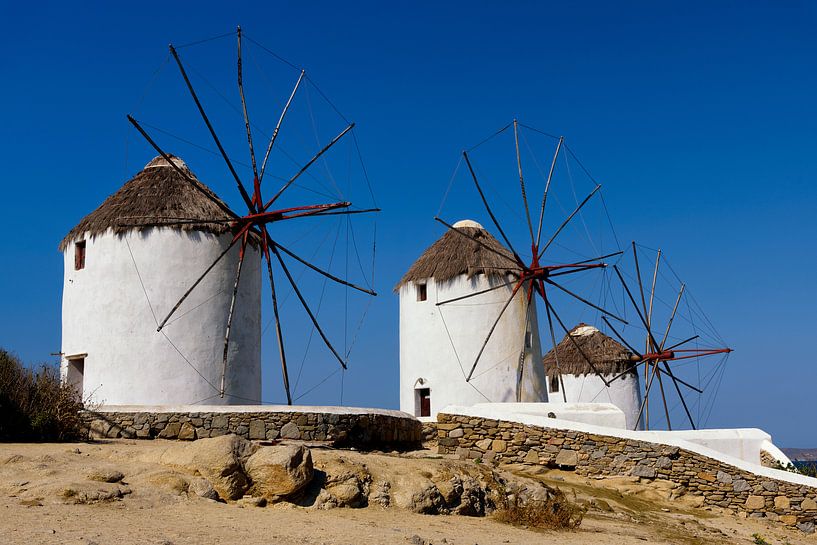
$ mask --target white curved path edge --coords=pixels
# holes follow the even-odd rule
[[[371,415],[379,415],[416,420],[414,416],[401,411],[388,409],[332,406],[272,405],[104,405],[92,411],[98,413],[231,413],[309,413],[332,414]]]

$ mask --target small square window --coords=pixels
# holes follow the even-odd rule
[[[531,349],[533,345],[532,331],[527,331],[525,337],[525,348],[527,349]]]
[[[85,268],[86,246],[86,241],[82,240],[75,243],[75,270],[80,270]]]
[[[417,301],[423,301],[427,300],[427,285],[424,283],[420,284],[417,284]]]

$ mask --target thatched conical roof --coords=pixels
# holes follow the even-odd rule
[[[635,364],[631,359],[633,355],[628,349],[596,328],[582,323],[578,325],[565,336],[555,349],[551,349],[543,358],[543,363],[547,374],[551,377],[558,375],[556,364],[556,352],[558,352],[559,369],[562,374],[579,375],[594,374],[594,370],[582,355],[582,351],[599,372],[605,375],[619,374]],[[569,335],[575,340],[575,344],[570,340]],[[577,349],[576,344],[581,348],[581,352]]]
[[[502,277],[511,274],[518,275],[519,269],[511,252],[507,249],[478,223],[470,220],[463,220],[453,225],[455,229],[477,240],[495,251],[491,251],[477,242],[450,229],[438,240],[422,253],[399,282],[396,289],[409,282],[433,278],[438,282],[443,282],[464,274],[469,278],[481,273]]]
[[[195,181],[196,188],[162,157],[158,156],[148,163],[144,168],[107,199],[95,210],[85,217],[68,233],[58,247],[62,251],[72,242],[85,236],[96,236],[111,229],[116,233],[122,233],[134,229],[145,229],[165,225],[170,221],[182,219],[199,219],[222,220],[231,219],[226,211],[227,207],[206,185],[200,182],[181,159],[171,156],[172,160]],[[222,234],[232,229],[228,223],[201,222],[172,226],[178,229]]]

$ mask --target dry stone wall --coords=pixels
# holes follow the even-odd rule
[[[105,412],[85,411],[82,416],[91,438],[173,439],[190,440],[234,434],[253,440],[292,439],[310,441],[328,441],[340,446],[371,448],[387,445],[409,447],[421,442],[422,427],[420,422],[409,416],[402,417],[388,414],[370,413],[358,414],[348,413],[294,412],[285,411],[237,412]]]
[[[485,462],[514,463],[535,466],[544,465],[573,469],[579,474],[591,476],[628,475],[649,479],[664,479],[680,484],[683,492],[701,496],[705,504],[732,509],[753,518],[767,518],[797,527],[806,532],[813,532],[817,518],[817,488],[759,475],[691,451],[661,444],[570,430],[547,428],[491,419],[440,413],[438,417],[438,451],[442,454],[455,454],[462,458],[480,459]]]

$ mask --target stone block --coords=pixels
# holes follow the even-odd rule
[[[613,460],[612,465],[615,466],[620,466],[627,462],[629,458],[628,457],[627,455],[621,454],[616,456]]]
[[[529,450],[531,451],[528,451],[524,458],[524,462],[526,463],[533,464],[538,464],[539,462],[539,456],[537,452],[533,450]]]
[[[763,497],[755,495],[749,495],[745,503],[745,508],[752,510],[757,510],[765,508],[765,501]]]
[[[194,426],[189,422],[184,422],[181,426],[177,436],[179,440],[196,440],[196,431]]]
[[[439,430],[449,431],[459,427],[461,426],[457,423],[437,423],[436,427]]]
[[[656,459],[656,467],[660,469],[668,469],[672,467],[672,462],[669,457],[665,456],[661,456]]]
[[[817,510],[817,501],[814,501],[816,500],[809,498],[805,498],[801,503],[801,509],[806,511],[810,511]]]
[[[451,438],[459,438],[463,437],[464,433],[462,428],[459,428],[449,431],[448,436]]]
[[[507,447],[507,442],[501,439],[496,439],[492,441],[492,446],[491,450],[495,452],[500,453],[505,451]]]
[[[788,497],[784,496],[777,496],[774,500],[775,509],[786,510],[790,509],[790,501]]]
[[[221,428],[226,430],[228,426],[228,419],[225,415],[221,415],[213,417],[211,425],[212,428]]]
[[[722,483],[725,484],[732,484],[733,482],[732,476],[722,471],[718,471],[716,475],[717,480]]]
[[[248,426],[249,432],[248,439],[255,440],[261,440],[266,439],[266,425],[264,421],[256,419],[250,421]]]
[[[793,515],[782,515],[779,517],[779,521],[784,524],[792,526],[796,524],[797,520],[797,516]]]
[[[576,451],[567,449],[561,449],[557,455],[554,462],[558,466],[574,468],[578,463],[578,454]]]
[[[168,439],[174,439],[178,437],[181,427],[178,422],[169,422],[159,434],[158,437]]]
[[[109,429],[107,433],[107,437],[110,438],[116,438],[121,436],[122,430],[123,432],[122,427],[117,424],[113,424]]]
[[[671,446],[667,446],[661,451],[661,455],[666,456],[672,459],[676,458],[679,454],[679,447]]]
[[[739,479],[733,481],[733,491],[740,492],[749,491],[751,488],[749,484],[746,480]]]
[[[293,422],[287,422],[281,429],[280,433],[282,438],[287,439],[300,439],[301,435],[298,425]]]
[[[700,472],[696,475],[701,479],[708,482],[714,482],[717,480],[716,475],[706,472]]]
[[[807,534],[811,534],[815,532],[815,522],[804,522],[796,525],[799,530]]]
[[[776,482],[774,481],[764,481],[760,484],[764,489],[770,492],[777,492],[778,490],[778,486]]]
[[[484,439],[476,442],[475,446],[480,449],[484,451],[486,451],[490,449],[492,444],[492,441],[489,437],[488,439]]]
[[[639,477],[652,479],[656,477],[656,472],[655,468],[646,465],[640,464],[633,467],[630,473],[630,475]]]

